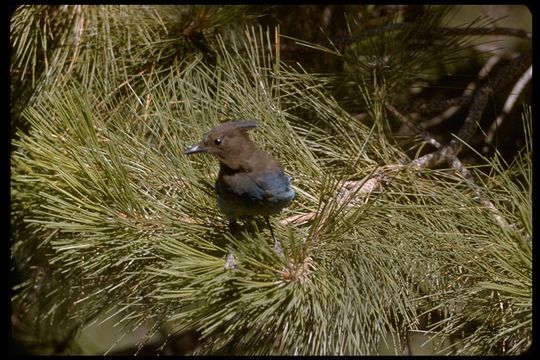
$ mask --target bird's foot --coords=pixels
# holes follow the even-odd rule
[[[274,245],[273,248],[274,252],[281,257],[285,256],[284,255],[284,253],[280,243],[279,240],[275,239]]]
[[[237,267],[236,260],[234,254],[230,252],[227,256],[226,261],[224,265],[225,270],[232,270],[236,268]]]
[[[265,219],[266,221],[271,234],[271,236],[274,241],[274,245],[273,249],[276,253],[277,254],[282,257],[284,256],[284,254],[283,250],[279,241],[276,237],[273,231],[268,217],[266,215]]]

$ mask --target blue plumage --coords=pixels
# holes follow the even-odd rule
[[[243,172],[239,172],[234,175],[218,177],[215,186],[216,191],[218,195],[218,205],[221,211],[226,215],[229,220],[250,216],[258,215],[267,216],[277,213],[291,202],[295,195],[295,193],[290,186],[290,178],[280,169],[275,169],[274,171],[266,172],[262,174],[250,174]]]

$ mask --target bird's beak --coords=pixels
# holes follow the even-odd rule
[[[201,144],[197,144],[190,147],[184,151],[184,154],[188,154],[186,155],[202,152],[206,152],[207,150],[205,147],[200,145]]]

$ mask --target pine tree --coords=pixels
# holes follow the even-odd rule
[[[372,30],[351,22],[346,48],[316,46],[343,62],[346,87],[336,88],[336,77],[313,73],[282,57],[279,30],[245,25],[254,9],[236,6],[21,6],[11,20],[12,127],[18,130],[13,136],[11,162],[11,257],[19,278],[12,291],[12,329],[16,338],[37,353],[76,353],[84,351],[72,340],[78,331],[94,323],[115,317],[122,336],[142,327],[150,328],[140,347],[156,332],[165,332],[167,340],[192,330],[199,340],[193,354],[376,354],[390,338],[399,352],[407,352],[411,335],[422,332],[441,343],[436,352],[466,354],[519,354],[531,346],[532,237],[531,108],[524,105],[523,120],[526,143],[510,165],[497,153],[481,167],[465,167],[458,156],[471,136],[471,128],[445,144],[437,141],[404,114],[400,89],[438,77],[440,72],[469,56],[467,36],[484,27],[444,28],[446,7],[430,7],[410,21],[392,17]],[[297,195],[291,206],[271,221],[285,251],[284,258],[273,253],[270,234],[262,219],[245,220],[240,236],[229,233],[226,220],[216,206],[213,186],[218,169],[214,159],[204,156],[189,159],[182,152],[209,129],[229,119],[258,119],[258,129],[251,135],[265,149],[281,161],[292,176]],[[470,106],[463,130],[481,114],[488,96],[530,67],[530,54],[526,51],[461,102]],[[437,149],[412,160],[388,133],[396,120],[418,133],[412,148],[428,143]],[[237,254],[237,269],[227,271],[223,265],[230,248]],[[363,108],[367,121],[360,121],[351,115],[351,108]]]

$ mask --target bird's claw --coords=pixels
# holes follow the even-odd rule
[[[282,248],[279,242],[279,241],[276,240],[274,244],[274,245],[273,249],[276,254],[282,257],[284,256],[284,253]]]
[[[226,261],[224,265],[225,270],[232,270],[236,268],[237,266],[235,257],[233,253],[229,253],[227,256]]]

